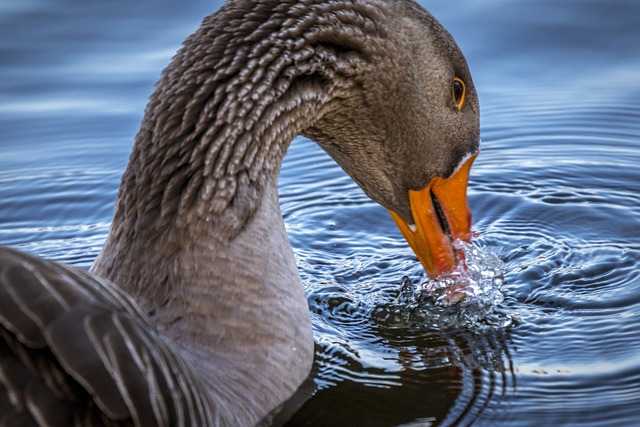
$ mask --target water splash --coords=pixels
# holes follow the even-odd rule
[[[499,305],[505,300],[500,288],[504,283],[503,269],[505,264],[494,254],[476,245],[460,241],[456,241],[455,246],[464,252],[465,258],[452,272],[444,274],[436,279],[432,279],[420,284],[414,284],[407,276],[403,277],[400,293],[394,301],[385,307],[379,307],[377,318],[387,324],[399,323],[410,324],[441,329],[496,327],[501,328],[509,326],[512,320],[510,316],[500,310]]]
[[[458,240],[454,246],[465,253],[465,259],[450,273],[443,274],[437,279],[431,279],[417,287],[417,291],[421,294],[430,297],[434,304],[439,307],[449,307],[455,304],[466,305],[479,303],[483,305],[496,306],[503,301],[504,297],[500,290],[504,283],[503,270],[504,264],[496,255],[470,243]]]

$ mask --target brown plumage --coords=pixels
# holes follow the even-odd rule
[[[122,182],[109,237],[89,273],[2,248],[0,255],[0,422],[49,425],[253,425],[291,395],[309,373],[313,356],[313,343],[306,301],[278,204],[277,175],[289,142],[299,133],[314,139],[375,200],[413,225],[407,192],[423,188],[435,176],[449,177],[479,146],[478,103],[466,62],[451,37],[434,18],[412,0],[252,0],[231,0],[209,18],[187,40],[163,74],[148,105]],[[451,81],[457,77],[467,83],[465,107],[457,109]]]

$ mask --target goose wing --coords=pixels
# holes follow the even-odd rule
[[[0,425],[109,425],[118,424],[142,426],[159,425],[215,425],[216,414],[205,387],[192,370],[175,351],[169,342],[159,335],[146,316],[130,298],[112,284],[85,271],[48,261],[7,248],[0,248]]]

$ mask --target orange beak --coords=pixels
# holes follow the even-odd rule
[[[467,202],[467,189],[469,173],[473,162],[477,156],[477,152],[465,162],[453,175],[446,179],[434,177],[424,189],[417,191],[409,190],[409,200],[415,226],[409,226],[396,212],[390,211],[391,215],[430,277],[436,278],[443,273],[453,270],[464,255],[452,245],[457,238],[469,242],[471,238],[471,214]]]

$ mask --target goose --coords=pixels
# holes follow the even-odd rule
[[[310,372],[313,359],[313,338],[307,302],[278,202],[277,176],[288,145],[299,134],[317,142],[372,199],[388,210],[430,277],[451,270],[463,256],[452,243],[457,239],[470,240],[471,217],[465,196],[470,168],[479,151],[479,105],[471,76],[461,50],[441,24],[413,0],[229,0],[188,37],[163,73],[149,101],[122,180],[108,237],[89,272],[7,248],[0,248],[0,425],[253,426],[294,393]]]

